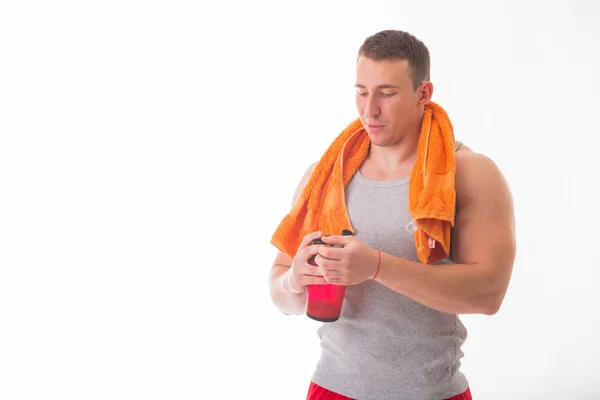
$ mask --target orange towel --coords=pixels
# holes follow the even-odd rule
[[[409,188],[409,209],[413,217],[413,221],[417,228],[414,234],[417,253],[422,263],[432,263],[448,256],[450,249],[450,229],[454,222],[455,200],[454,178],[456,169],[455,150],[455,142],[452,125],[445,111],[437,103],[429,102],[426,106],[418,146],[417,159],[411,173]],[[344,190],[368,153],[371,141],[358,118],[339,134],[316,165],[302,192],[292,209],[283,219],[272,236],[271,243],[284,253],[293,258],[303,237],[310,232],[322,231],[324,235],[331,234],[339,235],[345,229],[356,233],[350,222],[346,206]]]

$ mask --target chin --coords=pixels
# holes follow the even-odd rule
[[[390,141],[388,137],[385,137],[379,134],[373,135],[372,135],[368,133],[368,137],[369,137],[371,143],[375,145],[380,147],[384,147],[388,146]]]
[[[365,129],[368,135],[371,140],[375,140],[379,139],[379,141],[384,140],[385,140],[390,137],[390,133],[388,129],[385,127],[383,129],[377,130],[374,131],[368,128]]]

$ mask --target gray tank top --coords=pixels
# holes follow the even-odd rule
[[[337,393],[359,400],[442,400],[464,392],[468,386],[467,378],[459,371],[463,354],[461,347],[467,336],[467,332],[458,315],[437,311],[412,300],[376,282],[370,280],[347,288],[341,315],[337,321],[323,324],[317,331],[321,344],[321,354],[312,378],[315,383]],[[408,178],[390,181],[375,181],[367,179],[357,172],[347,186],[345,193],[349,216],[358,238],[374,248],[393,255],[418,262],[413,236],[404,228],[412,219],[408,206]],[[435,264],[453,263],[450,257]],[[461,143],[457,142],[457,150]]]

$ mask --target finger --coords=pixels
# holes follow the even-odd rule
[[[328,284],[341,285],[346,285],[345,281],[341,278],[337,277],[324,277]]]
[[[353,236],[352,236],[330,235],[332,236],[323,236],[322,239],[324,242],[330,245],[338,245],[343,246],[349,243],[353,240]]]
[[[330,283],[335,280],[341,280],[343,277],[339,271],[324,271],[323,278],[329,282]]]
[[[315,261],[319,267],[323,270],[332,271],[340,271],[343,267],[343,262],[339,260],[325,258],[320,255],[315,256]]]
[[[320,238],[322,236],[322,232],[321,231],[317,231],[308,234],[304,236],[298,249],[299,250],[303,249],[311,244],[313,240]]]
[[[319,255],[325,258],[325,259],[334,260],[342,260],[346,250],[342,248],[338,247],[334,247],[326,246],[322,245],[318,250]]]
[[[318,265],[316,266],[306,263],[299,268],[297,268],[298,271],[301,276],[319,276],[319,277],[323,275],[321,269]]]
[[[316,244],[314,245],[310,245],[306,247],[305,247],[297,252],[297,257],[300,257],[306,264],[308,261],[308,259],[315,255],[319,254],[319,248],[323,246],[324,245]]]
[[[305,285],[323,285],[328,283],[325,279],[324,277],[320,276],[319,277],[313,276],[307,276],[305,282],[306,282]]]

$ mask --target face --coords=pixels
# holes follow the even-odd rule
[[[361,56],[357,63],[356,90],[356,104],[363,126],[367,132],[373,144],[384,146],[390,146],[399,142],[408,135],[419,132],[424,106],[431,98],[432,86],[430,82],[423,83],[414,91],[412,85],[411,70],[407,60],[384,60],[378,61]]]

